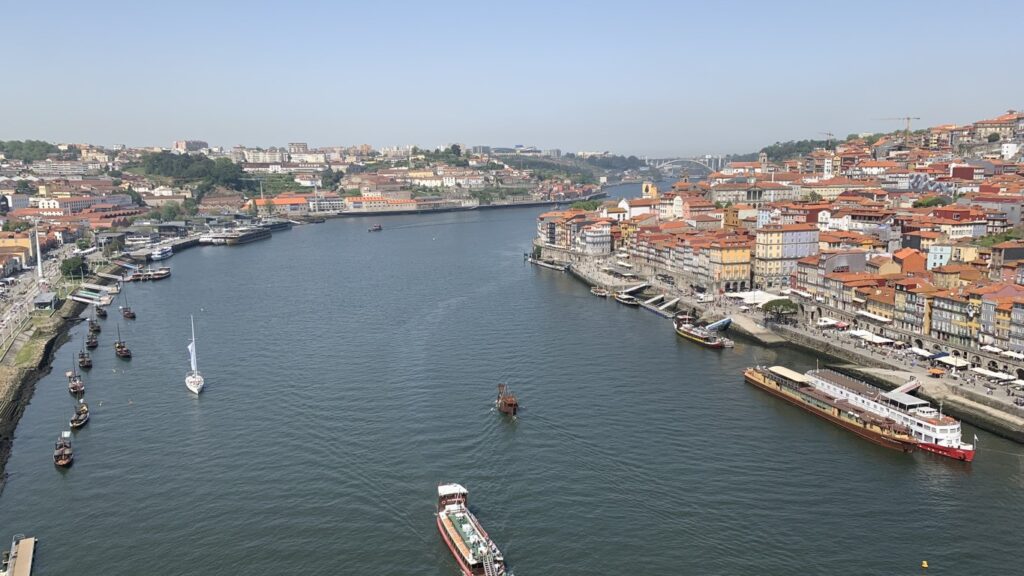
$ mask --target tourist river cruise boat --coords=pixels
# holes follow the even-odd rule
[[[614,299],[620,303],[629,306],[639,306],[640,302],[636,297],[626,293],[614,293]]]
[[[902,391],[903,387],[890,391],[884,391],[870,384],[828,369],[808,371],[807,376],[814,387],[824,393],[859,406],[879,417],[889,419],[909,429],[919,449],[966,462],[974,461],[975,445],[962,442],[961,423],[954,418],[944,415],[933,407],[927,401]]]
[[[673,321],[675,330],[678,335],[700,344],[706,347],[719,349],[722,348],[733,347],[733,342],[729,339],[719,335],[715,332],[697,324],[691,316],[685,315],[677,316]]]
[[[475,517],[469,510],[467,505],[468,491],[462,486],[455,483],[438,485],[437,526],[443,539],[458,563],[463,576],[506,576],[506,568],[502,554]]]
[[[156,261],[164,260],[170,258],[174,253],[172,246],[159,246],[150,252],[149,256],[151,260]]]
[[[835,396],[818,387],[819,380],[810,373],[802,374],[781,366],[764,367],[759,366],[745,369],[744,375],[746,382],[878,445],[905,452],[912,452],[917,444],[908,427],[891,419],[877,415],[866,408],[863,402]]]

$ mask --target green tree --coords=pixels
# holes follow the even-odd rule
[[[19,232],[30,229],[32,226],[30,222],[19,220],[8,220],[3,223],[2,230],[6,232],[14,231],[15,232]]]
[[[177,202],[167,202],[160,207],[160,219],[163,221],[169,221],[178,219],[182,213],[182,206]]]
[[[90,243],[87,239],[81,238],[76,241],[76,247],[81,250],[84,250],[90,247]]]
[[[578,201],[571,204],[570,208],[576,210],[593,211],[597,209],[601,204],[601,200],[588,200],[586,201]]]
[[[60,265],[61,274],[66,277],[73,276],[82,276],[89,271],[87,264],[83,258],[78,256],[74,256],[66,259]]]
[[[0,141],[0,153],[3,153],[7,158],[21,160],[28,163],[45,159],[51,154],[56,154],[60,152],[56,146],[48,142],[36,140],[15,141]]]
[[[915,201],[912,206],[915,208],[920,208],[942,206],[950,204],[952,200],[950,198],[943,196],[932,196]]]
[[[29,195],[33,193],[33,189],[31,183],[27,180],[19,180],[14,188],[16,193]]]
[[[816,192],[812,191],[808,194],[807,199],[812,202],[818,202],[822,200],[822,196]]]
[[[345,173],[340,170],[336,172],[328,166],[327,168],[320,173],[321,179],[321,186],[326,190],[335,190],[339,184]]]
[[[457,144],[453,144],[450,148],[450,153],[456,157],[461,157],[461,146]]]
[[[129,187],[125,192],[126,194],[130,196],[134,205],[139,206],[144,205],[143,199],[133,188]]]
[[[1000,142],[1001,137],[999,133],[992,133],[988,135],[987,140],[990,143]]]

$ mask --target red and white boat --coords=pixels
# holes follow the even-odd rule
[[[504,560],[501,553],[467,506],[468,491],[461,485],[455,483],[438,485],[437,527],[446,544],[459,565],[463,576],[503,576],[507,574]]]
[[[934,409],[927,401],[909,394],[903,390],[916,387],[916,382],[911,382],[895,390],[885,392],[867,383],[830,370],[823,369],[810,371],[805,374],[816,388],[836,398],[845,400],[868,411],[908,427],[916,441],[917,448],[961,461],[970,462],[974,460],[975,446],[962,441],[961,422]]]

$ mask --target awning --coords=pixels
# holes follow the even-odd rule
[[[938,357],[937,361],[953,367],[959,368],[964,367],[970,365],[967,361],[960,358],[947,355],[939,358]]]
[[[802,297],[810,299],[812,296],[810,293],[799,290],[793,289],[789,291],[792,292],[790,293],[796,294]]]
[[[932,353],[926,350],[919,348],[915,347],[911,347],[910,350],[913,353],[923,358],[930,358],[934,355]]]
[[[932,368],[928,370],[929,374],[938,376],[939,375],[945,374],[945,370],[937,368]]]
[[[1024,359],[1024,354],[1017,352],[1008,350],[1002,352],[1001,355],[1004,356],[1020,360]]]
[[[823,317],[818,320],[816,324],[820,327],[827,327],[834,326],[839,323],[835,319],[827,318]]]
[[[856,312],[857,315],[868,318],[873,320],[884,323],[890,323],[891,319],[869,312],[861,310]]]
[[[1003,350],[997,347],[990,345],[986,345],[981,347],[981,351],[982,350],[994,353],[1001,353],[1004,351]]]
[[[992,371],[979,367],[975,367],[970,370],[976,373],[980,374],[992,380],[1005,381],[1016,380],[1015,376],[1002,372]]]
[[[875,335],[865,330],[856,330],[851,332],[852,335],[874,344],[886,344],[894,342],[893,340]]]

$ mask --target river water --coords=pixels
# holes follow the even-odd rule
[[[232,574],[456,574],[457,567],[439,538],[432,515],[437,482],[456,481],[470,489],[470,504],[519,576],[546,574],[916,574],[923,559],[935,574],[1014,574],[1024,516],[1024,449],[980,431],[981,451],[972,466],[924,454],[904,455],[874,446],[742,383],[741,370],[754,362],[813,368],[813,356],[743,343],[726,352],[705,350],[674,336],[668,320],[595,297],[568,275],[523,264],[539,208],[383,218],[384,232],[367,234],[367,219],[336,220],[277,233],[268,241],[233,248],[204,246],[174,256],[169,280],[126,287],[139,319],[120,326],[136,356],[128,363],[114,358],[115,313],[105,321],[94,369],[85,376],[94,419],[75,435],[76,462],[69,471],[55,471],[50,453],[73,408],[63,376],[81,345],[83,325],[73,329],[19,425],[0,506],[0,537],[22,532],[38,536],[37,575]],[[195,315],[200,363],[208,388],[198,399],[184,389],[190,313]],[[491,410],[497,382],[509,382],[525,407],[517,422],[507,421]]]

